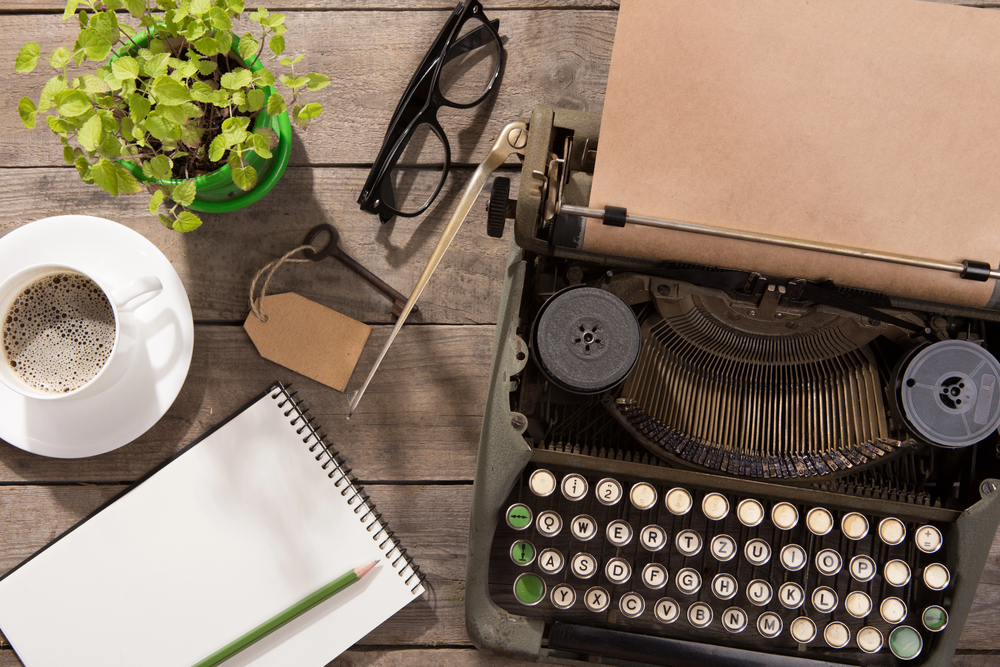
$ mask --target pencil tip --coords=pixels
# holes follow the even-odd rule
[[[355,573],[357,578],[361,578],[375,567],[378,563],[378,561],[373,561],[365,565],[359,567],[355,569]]]

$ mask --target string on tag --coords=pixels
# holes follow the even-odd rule
[[[299,252],[307,250],[317,251],[310,245],[302,245],[285,254],[281,258],[271,261],[258,271],[251,282],[249,300],[252,313],[262,322],[267,322],[268,318],[263,311],[263,302],[270,280],[278,268],[283,264],[287,262],[299,263],[313,261],[309,259],[292,259],[291,256]],[[259,299],[255,299],[256,286],[258,281],[264,273],[268,273],[261,288],[261,293]]]

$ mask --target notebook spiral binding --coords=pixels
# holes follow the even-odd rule
[[[389,529],[375,506],[337,452],[329,448],[319,427],[314,424],[315,418],[306,418],[307,408],[302,408],[303,400],[294,398],[298,392],[289,392],[288,387],[277,382],[271,390],[271,398],[275,400],[281,398],[276,407],[284,410],[286,405],[291,404],[283,413],[293,427],[297,425],[296,434],[303,435],[302,442],[309,445],[309,451],[315,454],[316,461],[321,463],[321,469],[329,470],[328,477],[334,480],[334,486],[339,489],[343,483],[340,495],[346,498],[348,505],[358,504],[353,510],[376,542],[381,540],[378,545],[383,552],[386,560],[399,576],[404,577],[407,585],[416,580],[411,587],[412,593],[427,579],[400,544],[393,531]]]

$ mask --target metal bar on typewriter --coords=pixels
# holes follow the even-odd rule
[[[608,206],[603,210],[565,204],[561,204],[557,212],[603,220],[605,224],[621,226],[627,223],[705,235],[807,250],[954,273],[965,279],[981,281],[1000,278],[1000,270],[993,270],[989,263],[975,260],[966,260],[956,263],[893,253],[747,231],[730,229],[715,226],[627,214],[625,208]]]

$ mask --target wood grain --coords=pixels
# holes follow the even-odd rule
[[[324,105],[324,114],[304,132],[296,130],[291,160],[293,165],[369,165],[376,157],[395,105],[444,20],[442,13],[421,11],[345,12],[293,12],[288,14],[288,51],[308,54],[300,67],[328,74],[334,82],[309,98]],[[617,14],[609,11],[559,10],[515,10],[496,13],[508,55],[498,95],[471,110],[442,109],[437,117],[449,138],[453,163],[478,164],[506,122],[528,118],[537,105],[601,111]],[[12,64],[23,41],[38,41],[44,56],[34,73],[7,77],[8,90],[0,99],[0,124],[7,130],[0,135],[0,165],[33,167],[63,165],[61,145],[46,127],[24,128],[17,113],[18,100],[25,95],[37,101],[44,83],[54,74],[46,59],[56,46],[73,44],[75,26],[54,16],[26,15],[0,15],[0,33],[18,36],[0,43],[0,63]],[[89,68],[71,72],[72,77],[89,72]]]

